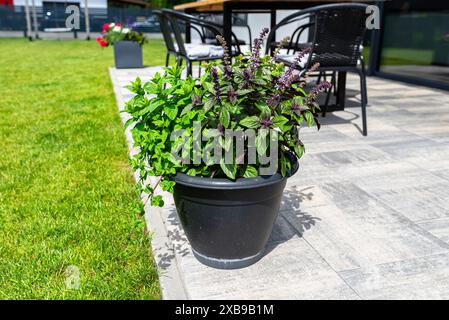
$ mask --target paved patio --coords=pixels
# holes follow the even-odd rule
[[[343,111],[335,112],[322,119],[322,129],[318,132],[314,129],[303,129],[302,134],[307,154],[301,159],[299,172],[288,181],[279,217],[264,257],[255,265],[239,270],[216,270],[200,264],[193,256],[178,220],[171,196],[165,195],[168,205],[163,209],[146,208],[147,221],[153,234],[152,244],[155,257],[161,271],[161,284],[164,299],[421,299],[449,299],[449,93],[376,78],[368,78],[368,137],[362,137],[357,77],[349,76],[348,107]],[[132,95],[122,87],[139,75],[144,81],[161,68],[152,67],[136,70],[110,70],[119,107]]]

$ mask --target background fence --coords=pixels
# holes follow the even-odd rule
[[[144,8],[125,8],[110,7],[106,8],[89,8],[90,32],[100,32],[104,23],[111,22],[121,23],[130,25],[134,28],[139,31],[150,33],[160,32],[159,22],[156,17],[152,13],[152,9]],[[65,13],[65,6],[45,6],[36,8],[37,23],[39,32],[54,28],[66,28],[65,22],[69,14]],[[26,31],[26,23],[25,10],[24,6],[0,6],[0,31]],[[80,9],[80,27],[79,32],[85,32],[85,21],[84,10]],[[31,21],[33,21],[32,16],[32,9],[30,5],[30,11]]]

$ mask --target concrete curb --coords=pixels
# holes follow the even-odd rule
[[[173,244],[170,240],[166,226],[163,217],[164,208],[153,208],[148,203],[145,207],[145,219],[147,227],[151,235],[151,242],[153,254],[158,267],[160,285],[163,300],[183,300],[188,299],[188,296],[176,256]],[[116,75],[116,68],[111,67],[109,71],[122,123],[124,124],[129,118],[128,114],[120,112],[124,107],[125,102],[122,93],[122,89]],[[125,135],[130,156],[132,156],[137,150],[133,147],[134,143],[129,127],[125,131]],[[171,196],[166,193],[161,193],[166,203],[172,203]],[[173,263],[167,264],[163,262],[166,257],[172,257]],[[138,173],[133,173],[135,181],[138,181],[139,177]],[[142,193],[141,199],[145,204],[146,196]]]

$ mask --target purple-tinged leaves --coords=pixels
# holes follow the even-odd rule
[[[228,96],[229,100],[231,103],[235,103],[237,100],[237,94],[235,90],[231,87],[228,91]]]
[[[265,117],[260,120],[260,124],[262,127],[263,128],[269,128],[273,123],[272,119],[269,117]]]

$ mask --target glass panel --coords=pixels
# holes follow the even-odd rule
[[[423,79],[449,83],[449,6],[441,1],[438,1],[442,8],[438,7],[438,3],[433,1],[399,1],[385,4],[385,20],[380,66],[380,71],[411,77],[415,77]]]

